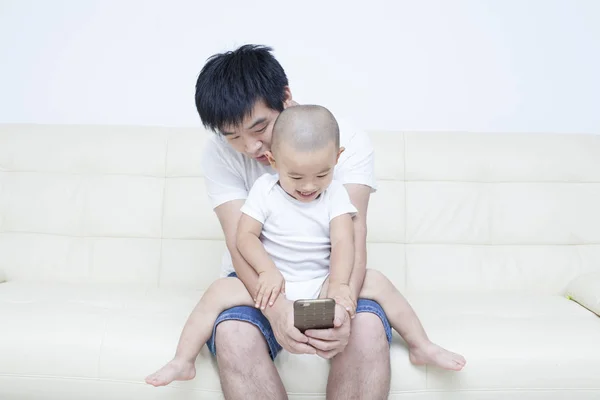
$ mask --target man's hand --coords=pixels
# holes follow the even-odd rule
[[[265,309],[267,305],[272,306],[277,299],[280,293],[285,294],[285,281],[283,276],[278,269],[270,269],[265,271],[260,272],[259,275],[256,292],[258,296],[254,299],[255,303],[255,307]]]
[[[357,303],[348,284],[331,284],[331,282],[327,291],[327,297],[334,299],[336,303],[340,305],[347,311],[351,319],[355,318]]]
[[[294,319],[293,310],[293,302],[282,296],[270,307],[266,308],[263,312],[269,321],[277,341],[286,351],[295,354],[316,354],[317,350],[308,344],[308,337],[301,333],[293,324]]]
[[[308,330],[304,333],[308,338],[308,344],[316,349],[316,354],[326,359],[330,359],[344,350],[348,342],[350,334],[350,319],[348,313],[338,304],[336,304],[335,311],[334,328],[328,329],[320,329]]]

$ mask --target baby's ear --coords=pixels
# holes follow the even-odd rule
[[[267,151],[266,150],[265,155],[267,158],[272,167],[275,168],[275,160],[271,152],[272,151]]]
[[[336,160],[336,164],[339,160],[339,158],[341,155],[345,150],[345,148],[344,147],[340,147],[339,152],[338,150],[338,154]]]

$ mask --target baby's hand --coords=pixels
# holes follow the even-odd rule
[[[267,304],[272,306],[280,293],[285,293],[285,281],[280,271],[276,269],[273,269],[268,271],[264,271],[259,274],[257,289],[257,297],[254,299],[256,308],[260,308],[264,310]]]
[[[341,305],[349,314],[351,318],[355,317],[357,304],[351,292],[349,285],[345,284],[330,284],[327,295],[327,297],[334,299],[336,303]]]

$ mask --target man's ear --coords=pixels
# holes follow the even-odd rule
[[[270,164],[273,168],[276,168],[276,165],[275,160],[271,151],[266,151],[265,154]]]
[[[340,147],[336,160],[336,165],[339,160],[339,158],[341,155],[345,150],[345,148],[344,147]]]
[[[289,86],[285,86],[284,89],[284,99],[283,103],[284,109],[285,109],[293,105],[295,105],[295,103],[292,98],[292,94],[290,89]]]

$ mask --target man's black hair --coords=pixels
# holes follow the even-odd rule
[[[240,47],[236,50],[211,56],[201,71],[196,84],[195,101],[197,110],[204,126],[217,132],[225,125],[238,125],[250,114],[256,102],[262,100],[271,109],[282,111],[285,94],[284,90],[288,83],[287,77],[282,67],[272,54],[272,47],[248,44]]]

